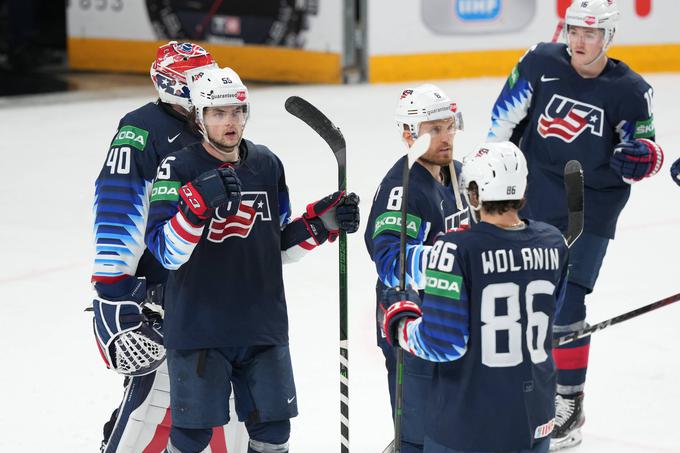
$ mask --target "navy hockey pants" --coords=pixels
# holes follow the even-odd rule
[[[183,452],[200,451],[207,446],[210,438],[209,433],[212,427],[226,424],[229,419],[229,397],[233,385],[236,410],[239,420],[244,421],[251,439],[277,445],[286,443],[290,433],[289,419],[297,415],[297,400],[288,345],[280,346],[229,347],[203,350],[167,350],[167,358],[170,381],[172,421],[171,437],[172,445]]]
[[[423,451],[427,399],[432,385],[432,379],[435,363],[418,358],[408,353],[404,353],[403,392],[403,408],[401,428],[401,452],[406,453],[419,453]],[[396,348],[391,347],[383,337],[377,340],[385,358],[385,363],[388,373],[388,385],[392,410],[392,414],[394,414],[396,378]]]
[[[586,327],[586,308],[585,301],[586,295],[592,292],[598,277],[608,245],[610,239],[587,233],[583,233],[570,249],[568,285],[566,291],[564,303],[556,316],[553,331],[555,337],[563,336]],[[563,394],[572,394],[583,391],[585,385],[590,343],[590,336],[552,350],[558,372],[557,377],[557,392]]]

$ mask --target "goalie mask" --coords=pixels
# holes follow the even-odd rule
[[[214,59],[204,48],[192,43],[179,43],[174,40],[158,48],[156,58],[150,67],[150,76],[162,102],[179,105],[188,111],[191,107],[187,80],[189,76],[197,71],[205,70],[216,66]]]
[[[162,364],[166,356],[160,324],[160,315],[148,310],[149,316],[143,312],[140,303],[146,296],[146,286],[142,280],[131,296],[133,300],[115,301],[98,298],[93,299],[93,307],[95,314],[93,322],[94,333],[100,353],[108,367],[123,375],[130,376],[142,376],[153,372]]]

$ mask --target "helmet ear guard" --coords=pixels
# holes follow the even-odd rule
[[[456,130],[463,130],[463,120],[462,113],[458,111],[457,104],[450,99],[443,91],[436,86],[431,84],[425,84],[412,89],[403,90],[400,97],[395,114],[396,123],[400,133],[408,129],[414,139],[418,138],[420,125],[422,122],[453,118]]]

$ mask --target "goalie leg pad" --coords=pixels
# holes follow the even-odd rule
[[[169,414],[168,409],[170,400],[169,387],[169,382],[166,365],[162,364],[155,373],[143,376],[130,378],[125,390],[124,398],[118,410],[118,415],[103,453],[130,453],[143,451],[148,446],[159,443],[165,446],[169,432]]]

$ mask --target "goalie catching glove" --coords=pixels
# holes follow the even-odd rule
[[[93,301],[94,318],[93,323],[94,332],[99,350],[108,368],[127,376],[140,376],[148,374],[156,370],[162,363],[166,356],[160,325],[160,316],[151,311],[143,310],[142,305],[147,295],[145,279],[133,279],[133,289],[123,296],[112,298],[96,297]]]

